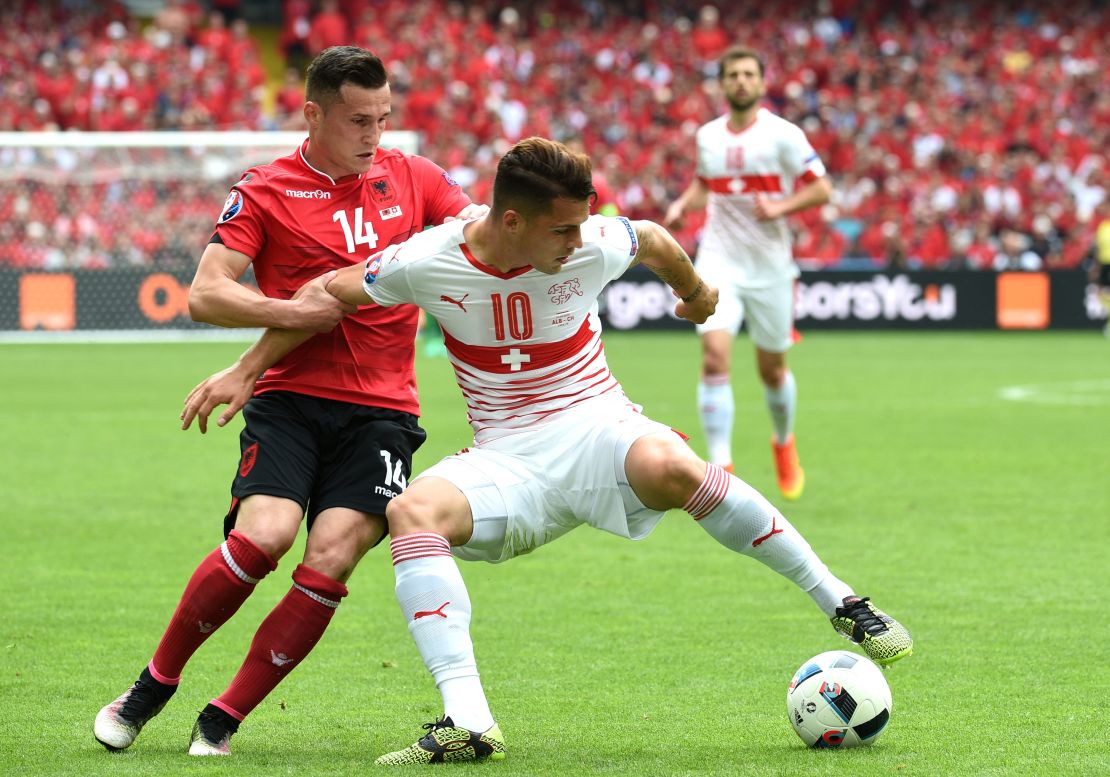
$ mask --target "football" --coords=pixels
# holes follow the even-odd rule
[[[866,657],[847,651],[838,650],[821,653],[808,660],[795,672],[787,693],[787,711],[791,725],[806,745],[815,748],[840,748],[871,744],[875,742],[887,725],[892,707],[891,691],[881,669]]]

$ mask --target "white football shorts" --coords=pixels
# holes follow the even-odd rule
[[[746,288],[739,283],[735,269],[726,257],[703,251],[698,254],[696,266],[699,273],[706,281],[719,288],[719,301],[714,313],[705,323],[695,326],[699,335],[709,331],[726,330],[736,337],[746,317],[749,335],[753,343],[764,352],[785,353],[793,343],[795,279],[790,277],[778,281],[773,285],[760,288]]]
[[[474,525],[473,535],[465,545],[451,549],[458,558],[496,563],[530,552],[583,524],[634,540],[645,538],[653,530],[665,512],[648,509],[634,493],[627,480],[624,464],[629,449],[636,440],[648,434],[678,434],[673,429],[645,417],[621,395],[617,401],[602,396],[585,404],[587,408],[566,410],[558,420],[449,456],[420,474],[420,478],[432,476],[447,479],[464,493],[471,507]]]

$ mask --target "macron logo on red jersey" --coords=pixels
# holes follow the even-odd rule
[[[315,199],[330,200],[332,197],[331,193],[319,189],[312,191],[286,189],[284,194],[288,197],[303,199]]]

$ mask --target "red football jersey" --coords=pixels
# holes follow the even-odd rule
[[[364,261],[371,255],[461,211],[472,201],[441,167],[422,157],[406,155],[396,150],[378,149],[371,171],[334,180],[311,166],[303,156],[304,145],[297,151],[270,164],[250,169],[230,192],[215,231],[225,246],[251,257],[258,286],[269,297],[288,299],[305,283],[328,271]],[[255,393],[280,390],[420,414],[413,365],[418,312],[414,306],[382,307],[370,305],[347,317],[330,333],[315,335],[267,371],[256,385]]]

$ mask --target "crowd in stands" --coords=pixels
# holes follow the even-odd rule
[[[228,23],[222,11],[205,12],[191,0],[168,0],[164,9],[147,24],[129,14],[119,1],[17,0],[0,5],[0,131],[49,129],[111,131],[182,129],[186,130],[231,127],[252,128],[265,126],[263,111],[266,83],[258,45],[245,21],[240,18]]]
[[[420,131],[421,153],[440,163],[481,202],[497,159],[512,142],[531,133],[581,142],[593,159],[606,200],[627,216],[657,220],[693,175],[694,129],[725,109],[715,77],[717,56],[728,46],[740,42],[766,55],[769,108],[802,126],[834,177],[833,202],[791,218],[798,254],[811,266],[1024,269],[1077,267],[1089,251],[1097,224],[1108,218],[1110,126],[1110,15],[1103,0],[1048,4],[1011,0],[936,1],[814,0],[790,4],[737,0],[706,6],[703,0],[543,0],[526,4],[424,0],[285,0],[279,46],[290,70],[270,95],[257,43],[231,0],[207,7],[194,0],[170,0],[155,19],[138,21],[120,4],[74,0],[13,0],[0,9],[0,130],[302,128],[303,66],[329,44],[358,44],[376,51],[388,65],[394,92],[393,128]],[[48,243],[59,228],[40,214],[58,211],[72,223],[82,220],[73,208],[28,208],[28,200],[52,188],[40,182],[37,192],[0,193],[0,251],[8,252],[32,231]],[[226,184],[211,192],[186,191],[192,205],[204,202],[188,260],[195,261],[226,192]],[[141,264],[152,227],[137,223],[128,254]],[[143,195],[157,211],[179,195],[165,187]],[[695,246],[699,219],[693,218],[679,237],[691,248]],[[21,231],[9,218],[22,212],[32,216]],[[34,265],[37,258],[8,256],[0,261]],[[76,203],[101,208],[104,198],[92,195]]]

